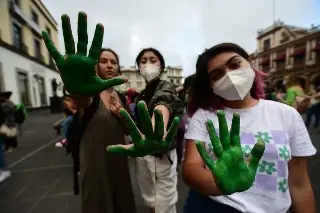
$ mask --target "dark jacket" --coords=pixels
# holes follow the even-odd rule
[[[174,85],[170,82],[158,79],[151,83],[146,86],[146,87],[140,94],[136,100],[136,103],[142,100],[146,102],[149,111],[150,117],[153,115],[153,111],[156,106],[159,105],[163,105],[167,107],[170,113],[170,115],[168,127],[169,128],[172,121],[173,121],[174,117],[182,117],[183,113],[184,106],[182,101],[181,100],[178,96]],[[136,112],[137,114],[137,110],[136,108]]]
[[[5,125],[12,128],[12,127],[16,127],[15,112],[16,112],[15,108],[15,104],[14,104],[10,101],[5,101],[0,104],[0,125],[4,124]]]

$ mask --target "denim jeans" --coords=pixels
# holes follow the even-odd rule
[[[233,213],[241,213],[241,212],[231,207],[217,202],[211,199],[210,197],[199,194],[197,191],[190,189],[192,190],[189,190],[188,198],[186,200],[185,207],[184,205],[183,213]]]
[[[69,128],[73,120],[73,116],[69,116],[62,122],[61,126],[62,124],[62,133],[64,138],[67,138]]]
[[[313,116],[315,118],[314,123],[315,124],[313,124],[316,129],[319,126],[320,122],[320,103],[318,103],[313,105],[309,108],[309,109],[307,113],[306,122],[307,123],[305,123],[307,127],[309,127],[312,121]]]
[[[4,145],[4,141],[2,137],[0,137],[0,170],[6,169],[5,168],[5,158]]]

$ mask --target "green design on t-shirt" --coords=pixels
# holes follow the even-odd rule
[[[281,147],[283,148],[279,148],[279,152],[280,152],[279,156],[281,157],[286,161],[288,161],[290,158],[290,154],[288,148],[285,146]]]
[[[278,182],[278,190],[284,193],[288,190],[288,184],[287,179],[283,179],[283,180]]]
[[[253,136],[255,137],[259,140],[261,140],[265,142],[266,143],[270,143],[270,139],[271,141],[272,137],[271,138],[268,132],[260,132],[260,131],[255,135]]]
[[[261,162],[263,163],[259,163],[259,170],[257,171],[264,173],[269,174],[267,175],[272,175],[274,171],[275,172],[278,170],[275,167],[275,163],[273,162],[268,162],[264,160]]]

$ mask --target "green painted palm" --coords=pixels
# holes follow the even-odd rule
[[[107,151],[114,154],[128,156],[137,157],[141,157],[152,154],[162,152],[168,150],[171,146],[173,140],[176,135],[178,128],[179,122],[179,118],[177,117],[174,119],[167,134],[165,137],[163,118],[161,111],[157,110],[154,111],[155,119],[155,126],[153,130],[153,128],[151,119],[145,102],[141,101],[137,104],[139,117],[143,135],[141,133],[130,116],[125,109],[120,109],[120,114],[126,121],[130,129],[130,135],[133,143],[128,145],[113,145],[107,147]]]
[[[102,24],[97,24],[91,48],[87,57],[88,34],[87,33],[87,16],[84,12],[80,12],[78,16],[78,35],[77,52],[75,52],[75,44],[72,33],[70,19],[67,15],[62,15],[62,27],[65,45],[65,56],[61,55],[50,38],[47,32],[43,31],[42,34],[45,44],[49,52],[55,61],[58,68],[61,74],[60,74],[67,91],[72,94],[77,94],[89,96],[93,96],[108,88],[125,83],[127,80],[121,77],[117,77],[109,80],[104,80],[98,77],[95,69],[101,48],[103,41],[104,29]]]
[[[219,125],[220,139],[217,135],[212,120],[207,120],[207,127],[212,145],[214,153],[217,158],[215,162],[209,156],[201,142],[197,141],[196,144],[198,150],[205,163],[212,173],[216,183],[221,192],[227,195],[234,194],[232,193],[245,191],[251,187],[254,181],[259,162],[265,150],[265,145],[263,141],[258,141],[255,145],[251,152],[251,158],[249,162],[245,162],[241,146],[240,137],[240,116],[236,112],[233,117],[230,133],[229,132],[227,122],[223,111],[218,111],[217,113],[219,121]]]

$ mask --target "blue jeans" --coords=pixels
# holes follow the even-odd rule
[[[186,200],[185,205],[183,211],[183,213],[231,213],[229,212],[236,213],[241,213],[241,212],[231,207],[217,202],[211,199],[210,197],[199,194],[197,191],[191,189]]]
[[[68,131],[71,124],[73,120],[73,116],[69,116],[62,122],[61,126],[62,124],[62,133],[64,138],[67,138]]]
[[[0,137],[0,170],[6,169],[5,168],[5,157],[4,146],[4,142],[3,138]]]
[[[315,118],[313,126],[316,128],[319,126],[320,122],[320,103],[318,103],[313,105],[308,109],[306,120],[306,123],[305,123],[307,127],[309,127],[312,121],[313,116]]]

